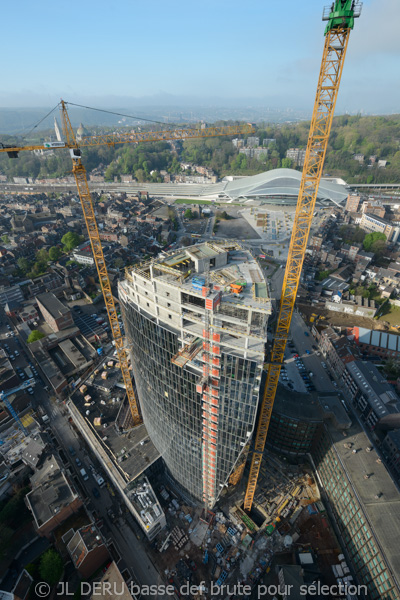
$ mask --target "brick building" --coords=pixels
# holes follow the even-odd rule
[[[71,312],[67,307],[58,300],[54,294],[49,292],[47,293],[39,294],[36,298],[38,306],[45,320],[52,329],[53,331],[57,332],[70,327],[74,326],[74,323]]]

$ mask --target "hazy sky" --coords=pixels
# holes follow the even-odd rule
[[[75,3],[56,2],[52,0],[22,0],[2,3],[2,61],[0,107],[54,106],[61,97],[72,102],[92,103],[96,106],[128,106],[131,99],[156,103],[171,94],[178,103],[193,104],[255,103],[278,107],[312,108],[322,53],[324,24],[321,20],[322,8],[331,0],[246,0],[120,0],[116,2],[91,0]],[[400,112],[400,38],[399,33],[400,0],[364,0],[363,12],[351,35],[338,103],[336,111]]]

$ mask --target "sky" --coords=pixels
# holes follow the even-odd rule
[[[332,0],[202,0],[198,2],[191,0],[87,0],[77,3],[63,3],[52,0],[22,0],[2,4],[2,41],[3,55],[0,92],[0,107],[54,107],[61,97],[68,101],[102,107],[169,104],[192,106],[209,105],[222,106],[257,105],[286,108],[312,109],[322,54],[325,23],[321,22],[322,9]],[[398,31],[400,12],[400,0],[364,0],[363,12],[351,34],[336,112],[362,112],[379,114],[400,112],[400,38]]]

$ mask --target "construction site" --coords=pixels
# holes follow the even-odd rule
[[[273,309],[262,266],[250,250],[234,242],[208,242],[159,254],[157,258],[126,268],[126,278],[118,282],[118,294],[126,337],[122,335],[80,147],[251,133],[252,125],[188,129],[75,138],[64,100],[60,102],[65,140],[46,148],[68,148],[112,334],[117,358],[101,364],[69,399],[67,406],[72,419],[144,533],[149,552],[176,591],[176,596],[208,596],[208,589],[201,586],[203,580],[224,590],[226,582],[250,584],[250,590],[266,578],[276,585],[295,580],[297,595],[302,585],[320,581],[345,587],[353,583],[353,574],[368,587],[369,598],[399,599],[397,582],[393,576],[399,559],[393,549],[393,532],[397,532],[398,518],[392,517],[394,531],[381,528],[375,507],[369,511],[375,518],[365,517],[371,497],[359,499],[356,479],[336,448],[349,427],[332,422],[330,407],[308,453],[285,459],[276,454],[264,453],[297,294],[350,33],[362,8],[357,0],[338,0],[324,10],[325,40],[315,102],[280,299],[271,345],[267,340],[267,325]],[[22,150],[44,150],[43,145],[0,148],[14,159]],[[187,581],[198,585],[197,594],[181,592]],[[336,596],[353,600],[356,596],[346,590]],[[374,498],[379,501],[384,494],[376,491]],[[23,422],[14,417],[23,432]]]

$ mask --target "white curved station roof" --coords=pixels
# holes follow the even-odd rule
[[[249,199],[258,199],[276,203],[280,200],[291,204],[297,201],[302,174],[298,171],[291,169],[282,168],[269,171],[253,176],[242,178],[227,182],[223,190],[219,193],[219,197],[226,196],[232,200]],[[319,201],[339,203],[343,202],[348,196],[348,191],[345,186],[329,181],[321,179],[317,197]]]

